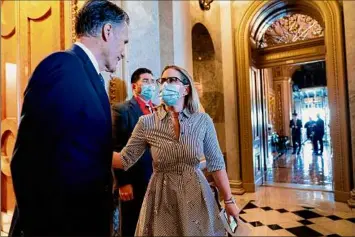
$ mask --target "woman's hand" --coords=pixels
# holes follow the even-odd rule
[[[240,210],[239,209],[236,205],[235,203],[231,203],[229,204],[225,204],[225,209],[228,216],[228,222],[230,217],[235,217],[237,219],[239,215]]]

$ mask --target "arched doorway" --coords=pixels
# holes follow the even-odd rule
[[[252,58],[251,51],[252,43],[249,36],[267,28],[267,22],[279,18],[289,12],[304,13],[316,19],[323,25],[325,30],[324,43],[326,49],[325,60],[327,64],[326,72],[328,83],[328,95],[330,103],[330,128],[334,157],[333,161],[334,165],[334,185],[335,199],[341,201],[346,201],[349,197],[350,187],[349,144],[347,124],[348,119],[347,115],[346,96],[346,83],[344,69],[343,41],[342,32],[340,7],[338,1],[313,1],[301,0],[292,2],[280,1],[254,1],[249,4],[244,13],[241,22],[237,28],[235,35],[238,89],[238,97],[240,106],[239,111],[240,116],[239,121],[241,141],[240,142],[242,162],[243,180],[254,181],[248,184],[255,188],[253,166],[253,139],[251,96],[251,92],[250,73],[252,64],[251,59]],[[260,24],[265,21],[266,24]]]

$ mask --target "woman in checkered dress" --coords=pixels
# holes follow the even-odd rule
[[[220,149],[212,119],[205,113],[198,112],[199,102],[197,93],[192,83],[192,79],[185,70],[176,66],[168,66],[164,70],[159,81],[161,85],[163,104],[157,108],[155,113],[141,117],[134,130],[125,148],[119,153],[114,153],[113,160],[113,167],[127,170],[139,159],[148,145],[151,149],[154,170],[145,196],[136,230],[136,236],[221,236],[226,234],[222,223],[218,216],[219,211],[212,192],[205,177],[199,168],[200,159],[206,158],[208,171],[213,173],[213,177],[225,200],[233,200],[226,171],[222,153]],[[238,211],[234,202],[225,205],[227,213],[237,217]]]

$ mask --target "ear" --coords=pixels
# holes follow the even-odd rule
[[[190,93],[191,87],[189,85],[185,85],[184,88],[184,96],[188,95]]]
[[[112,37],[113,33],[113,27],[110,23],[106,23],[102,28],[102,39],[103,37],[104,41],[108,41],[109,38]]]

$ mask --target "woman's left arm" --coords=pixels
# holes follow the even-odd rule
[[[219,145],[215,128],[212,119],[206,114],[207,119],[206,120],[206,131],[204,141],[203,140],[204,153],[206,160],[207,171],[211,172],[217,187],[221,192],[225,201],[226,205],[225,207],[228,214],[236,217],[238,214],[238,209],[235,204],[231,191],[228,177],[225,169],[225,165],[222,152]]]
[[[128,169],[138,161],[144,153],[147,146],[148,145],[145,136],[145,132],[144,128],[143,117],[140,117],[138,122],[135,127],[129,140],[125,147],[122,149],[120,153],[114,152],[113,151],[112,162],[112,167],[114,168],[127,170]]]

